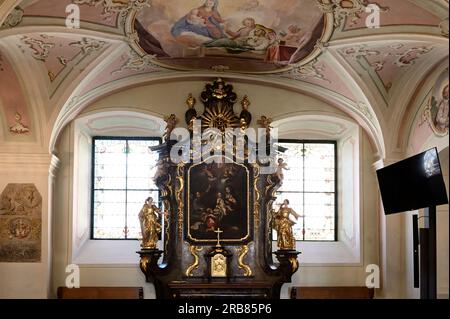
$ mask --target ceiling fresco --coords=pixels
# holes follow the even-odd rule
[[[389,0],[379,0],[375,1],[369,1],[377,4],[380,8],[380,22],[381,26],[399,26],[403,25],[420,26],[432,25],[436,26],[440,24],[441,19],[431,12],[425,11],[423,6],[426,6],[426,1],[422,1],[422,6],[416,4],[420,1],[413,2],[411,1],[407,2],[400,0],[395,1]],[[346,19],[344,26],[344,30],[347,31],[366,28],[365,24],[366,18],[370,14],[363,10],[358,16],[353,19]]]
[[[136,15],[133,27],[139,38],[138,43],[140,49],[145,53],[156,56],[156,61],[169,67],[183,69],[211,69],[218,66],[222,66],[234,71],[255,73],[279,71],[293,64],[299,64],[316,56],[320,53],[316,46],[317,42],[327,42],[332,33],[332,15],[324,13],[319,7],[316,0],[237,0],[233,1],[217,0],[188,0],[184,1],[164,0],[152,0],[152,7],[144,7]]]
[[[43,116],[55,120],[58,113],[71,112],[73,107],[87,96],[95,96],[133,84],[134,79],[145,80],[177,77],[185,71],[193,71],[203,75],[253,78],[298,89],[304,93],[342,102],[351,110],[366,118],[367,122],[390,121],[391,109],[407,107],[408,99],[397,103],[405,81],[412,82],[405,88],[413,96],[423,77],[440,67],[448,55],[448,0],[176,0],[9,0],[0,5],[0,98],[4,128],[9,128],[19,122],[33,130],[28,111],[32,109],[25,98],[29,90],[42,91],[41,98],[33,101],[45,110]],[[70,28],[66,26],[69,4],[79,7],[80,28]],[[378,28],[368,28],[366,24],[374,4],[379,8],[380,24]],[[6,131],[12,137],[22,135]],[[17,121],[16,110],[22,114]]]
[[[339,52],[343,58],[347,60],[355,69],[363,69],[370,73],[374,74],[381,82],[386,91],[390,90],[396,77],[399,72],[419,63],[425,58],[427,54],[431,53],[436,48],[430,43],[423,42],[405,43],[400,43],[396,42],[390,44],[354,45],[342,48]]]
[[[30,119],[26,100],[24,96],[21,83],[13,67],[4,53],[0,50],[0,104],[3,108],[3,113],[4,121],[0,121],[1,126],[0,128],[5,130],[12,135],[20,135],[29,133],[31,126],[31,119]],[[2,113],[0,110],[0,116]]]
[[[65,0],[60,0],[56,1],[52,0],[40,0],[38,1],[25,1],[22,3],[23,7],[23,13],[24,17],[48,17],[55,18],[67,16],[66,9],[69,4],[75,4],[79,5],[80,13],[80,21],[104,25],[112,27],[118,27],[118,16],[120,11],[118,6],[116,6],[116,10],[110,9],[102,5],[101,1]],[[110,2],[119,4],[129,2],[126,0],[121,2],[116,0],[110,1]]]

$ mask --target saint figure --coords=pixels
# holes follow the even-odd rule
[[[300,216],[293,209],[289,207],[289,200],[285,199],[283,203],[280,207],[278,211],[274,215],[274,228],[277,232],[278,240],[277,239],[278,248],[281,250],[295,250],[295,240],[292,229],[292,226],[297,224],[290,219],[290,215],[293,215],[297,220]]]

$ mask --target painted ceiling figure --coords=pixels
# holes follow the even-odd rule
[[[212,39],[217,39],[225,37],[221,24],[225,22],[218,11],[219,0],[206,0],[202,6],[193,9],[174,24],[171,30],[171,34],[176,38],[184,33],[192,33]]]
[[[440,132],[444,133],[448,131],[449,125],[449,85],[447,84],[444,88],[442,92],[441,100],[439,101],[438,108],[434,122],[435,122],[436,129]]]
[[[150,52],[158,57],[167,57],[169,56],[164,50],[162,47],[160,42],[142,26],[138,19],[135,19],[134,26],[136,31],[139,36],[139,44],[141,48],[147,52]]]

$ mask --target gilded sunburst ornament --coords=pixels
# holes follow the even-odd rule
[[[221,132],[225,132],[226,128],[239,128],[239,120],[236,116],[231,108],[224,107],[222,103],[218,103],[216,107],[212,108],[208,108],[202,116],[202,128],[204,129],[211,128],[215,128],[221,131]]]

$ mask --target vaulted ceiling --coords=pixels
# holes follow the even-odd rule
[[[427,77],[448,67],[448,0],[232,0],[25,0],[21,1],[3,0],[0,9],[0,114],[3,128],[0,135],[5,141],[42,142],[50,139],[90,102],[112,91],[157,80],[213,76],[219,75],[226,78],[252,80],[263,85],[279,85],[322,99],[335,106],[345,110],[373,135],[378,137],[380,154],[392,142],[386,133],[391,128],[396,128],[398,136],[402,121],[415,106],[414,99]],[[242,45],[232,33],[245,33],[243,20],[250,17],[267,36],[271,32],[278,40],[269,42],[264,49]],[[211,10],[220,14],[229,33],[223,37],[213,34],[221,28],[216,25],[206,27],[202,21],[196,26],[188,20],[191,14],[200,18],[207,2],[218,5]],[[18,113],[21,123],[32,131],[40,122],[44,129],[38,134],[11,134],[9,128],[18,123]],[[67,28],[66,23],[71,10],[69,4],[76,4],[80,10],[81,28]],[[367,28],[366,21],[374,3],[380,8],[380,28]],[[277,58],[267,54],[271,47],[276,47]],[[227,38],[227,45],[213,40]]]

